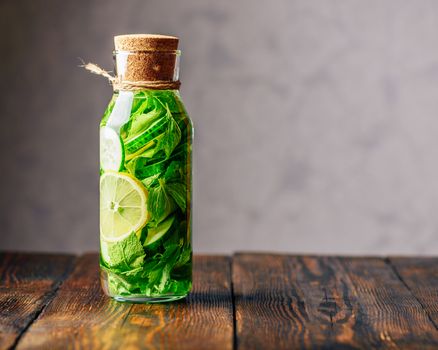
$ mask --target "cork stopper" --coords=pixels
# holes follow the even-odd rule
[[[177,50],[178,46],[179,39],[177,37],[157,34],[131,34],[129,35],[119,35],[114,37],[115,49],[118,51],[173,51]]]
[[[173,81],[175,77],[176,59],[179,53],[177,52],[179,39],[177,37],[155,34],[133,34],[129,35],[119,35],[114,37],[115,48],[116,52],[116,60],[118,75],[121,76],[123,81],[130,81],[134,82],[143,81]]]

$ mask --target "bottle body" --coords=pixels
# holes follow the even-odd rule
[[[185,297],[190,291],[192,283],[192,247],[191,242],[192,204],[192,150],[193,130],[191,121],[186,112],[177,90],[144,90],[115,92],[100,124],[100,237],[101,249],[100,260],[102,285],[106,294],[120,301],[149,302],[171,301]]]

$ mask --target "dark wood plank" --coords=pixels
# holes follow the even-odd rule
[[[389,258],[389,262],[395,269],[397,274],[407,286],[420,303],[427,313],[437,329],[438,329],[438,258]]]
[[[232,273],[236,313],[237,333],[237,349],[297,349],[341,346],[348,347],[369,346],[368,342],[358,344],[353,338],[354,309],[356,302],[352,298],[349,287],[342,274],[337,272],[341,270],[340,262],[332,258],[298,257],[279,255],[237,254],[233,258]]]
[[[236,344],[238,349],[300,349],[321,348],[352,349],[375,348],[438,348],[438,333],[419,303],[383,259],[373,258],[302,257],[264,254],[238,254],[233,257],[232,276],[236,314]]]
[[[12,347],[17,341],[20,336],[38,315],[44,307],[53,297],[56,290],[60,283],[67,275],[74,261],[74,256],[68,255],[38,254],[14,253],[0,253],[0,349],[6,349]]]
[[[18,349],[63,348],[67,346],[72,348],[109,349],[231,349],[233,344],[233,320],[230,271],[230,260],[226,257],[201,256],[194,259],[194,290],[186,300],[167,304],[132,304],[116,302],[103,295],[99,283],[98,256],[93,254],[81,257],[72,273],[59,289],[56,297],[32,325],[18,344]]]
[[[360,304],[361,311],[358,316],[360,323],[366,324],[368,329],[372,327],[374,331],[373,337],[375,344],[383,344],[387,347],[394,347],[416,349],[438,349],[438,332],[421,305],[415,297],[400,280],[390,265],[384,259],[351,259],[343,258],[341,261],[354,287],[355,293]]]

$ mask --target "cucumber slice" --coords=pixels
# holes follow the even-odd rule
[[[132,139],[126,140],[125,144],[127,153],[131,154],[136,152],[145,146],[146,144],[154,139],[165,131],[168,125],[168,119],[164,117],[158,120],[148,127],[144,132],[137,136]]]
[[[110,170],[114,171],[118,171],[122,168],[124,160],[124,156],[123,145],[122,141],[117,132],[113,129],[104,125],[100,130],[100,160],[101,168],[105,171]]]
[[[127,154],[125,160],[128,161],[138,156],[143,156],[147,157],[152,158],[155,152],[154,148],[162,138],[165,134],[163,133],[151,141],[150,141],[145,145],[134,153],[131,154]]]
[[[143,245],[146,249],[162,238],[170,229],[175,219],[175,216],[171,216],[171,217],[167,219],[154,228],[148,228],[148,233],[145,241]]]

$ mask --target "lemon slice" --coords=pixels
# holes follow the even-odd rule
[[[133,232],[140,230],[148,222],[147,203],[148,196],[146,190],[139,181],[127,174],[108,171],[103,174],[100,179],[100,231],[102,238],[108,242],[116,242],[122,240],[128,236]]]

